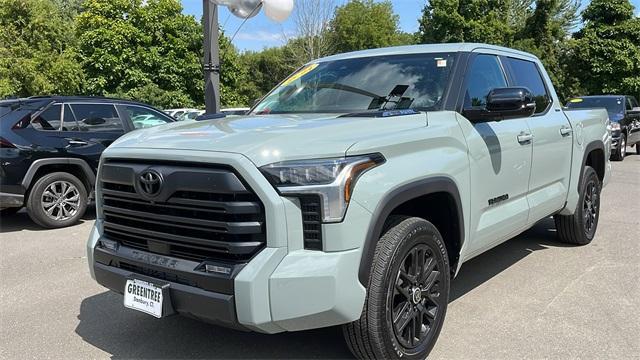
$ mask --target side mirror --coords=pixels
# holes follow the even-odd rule
[[[496,88],[490,91],[487,97],[487,102],[485,107],[481,108],[465,110],[464,114],[469,120],[474,122],[508,120],[506,119],[530,117],[534,114],[536,107],[536,103],[534,97],[528,88],[521,87],[511,87],[507,88]]]

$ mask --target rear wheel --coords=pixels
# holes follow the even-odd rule
[[[365,305],[360,319],[343,327],[346,340],[353,354],[358,358],[399,359],[425,359],[435,344],[443,324],[448,303],[450,276],[447,252],[441,235],[434,225],[423,219],[412,217],[403,217],[391,220],[396,224],[389,228],[379,241],[375,252]]]
[[[29,193],[27,204],[28,213],[32,220],[41,226],[48,228],[56,228],[65,227],[76,223],[84,215],[87,205],[87,192],[83,184],[78,178],[71,174],[64,172],[56,172],[45,175],[36,182]]]
[[[591,242],[597,229],[599,216],[601,183],[594,169],[586,165],[583,171],[582,181],[580,193],[580,201],[574,214],[569,216],[555,215],[554,217],[558,236],[562,242],[579,245],[585,245]]]

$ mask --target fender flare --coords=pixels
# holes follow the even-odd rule
[[[464,242],[465,236],[463,212],[462,204],[457,185],[451,178],[443,176],[436,176],[412,182],[401,186],[391,191],[384,196],[374,211],[371,224],[368,230],[362,250],[362,254],[359,267],[358,277],[361,284],[366,288],[368,285],[368,281],[375,251],[376,245],[381,235],[385,221],[392,211],[400,205],[410,200],[423,196],[435,193],[443,192],[447,193],[453,197],[458,217],[458,228],[460,239],[460,249]]]
[[[577,185],[577,190],[580,194],[580,186],[581,188],[584,167],[586,166],[588,156],[592,151],[597,149],[602,150],[604,155],[606,155],[604,144],[601,140],[594,140],[587,145],[583,153],[583,157]],[[607,159],[605,157],[603,160],[606,164]],[[605,170],[606,172],[606,167]]]
[[[47,165],[74,165],[79,166],[92,188],[95,184],[96,180],[96,176],[92,169],[87,162],[81,159],[73,158],[48,158],[44,159],[40,159],[36,160],[31,164],[24,177],[21,184],[25,189],[29,188],[38,169]]]

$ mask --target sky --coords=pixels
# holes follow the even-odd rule
[[[291,18],[281,24],[269,20],[262,11],[257,15],[249,20],[242,26],[233,40],[234,45],[241,51],[250,50],[262,50],[263,48],[283,45],[287,36],[293,32],[293,22]],[[418,28],[418,19],[427,0],[391,0],[395,12],[399,17],[400,28],[406,32],[416,32]],[[243,20],[230,14],[226,7],[222,6],[219,9],[219,22],[228,36],[232,36],[238,29]],[[182,0],[185,14],[193,15],[199,20],[202,15],[202,0]],[[640,16],[640,0],[631,0],[635,7],[637,16]],[[335,5],[343,5],[347,0],[334,0]],[[582,0],[583,7],[589,0]]]

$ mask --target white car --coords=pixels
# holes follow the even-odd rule
[[[197,111],[197,109],[187,108],[181,108],[177,109],[168,109],[164,110],[165,113],[177,119],[182,115],[190,111]]]
[[[191,110],[193,111],[188,111],[177,117],[178,121],[193,120],[194,120],[199,116],[205,113],[205,111],[203,110]]]
[[[245,115],[249,112],[250,108],[246,107],[241,107],[237,108],[231,108],[221,109],[221,111],[220,112],[227,115]]]

